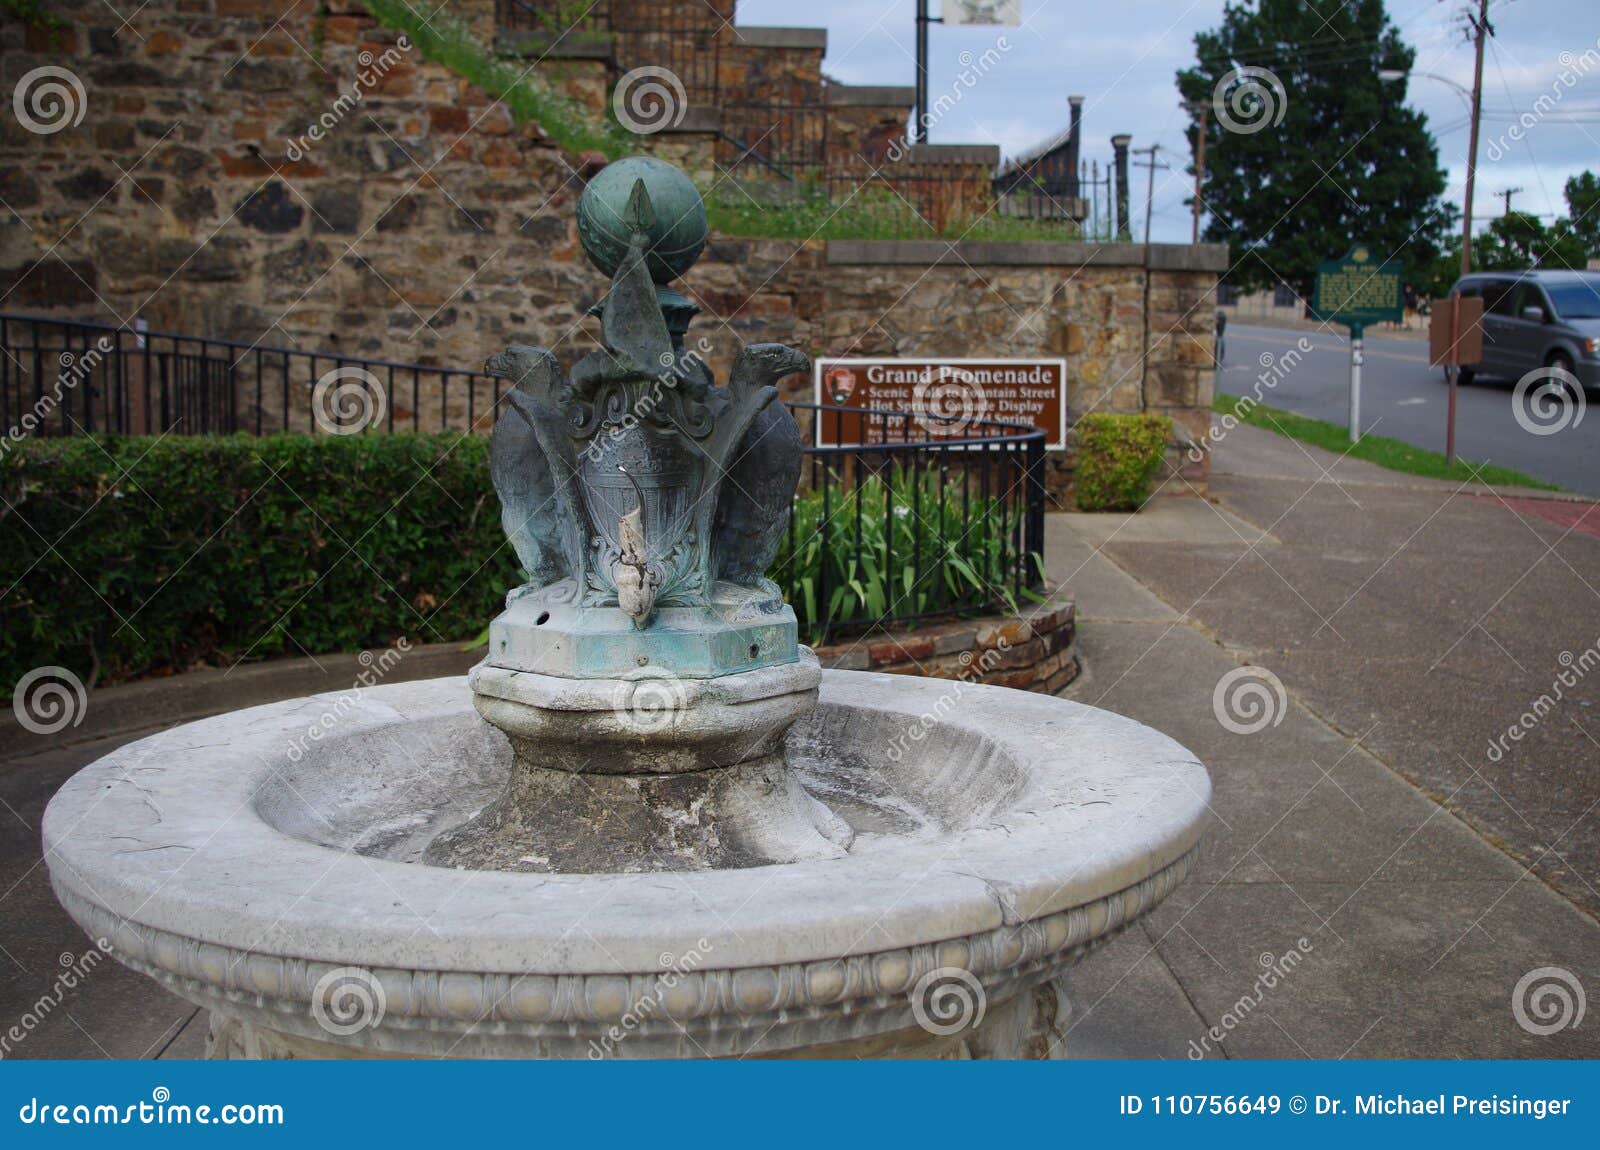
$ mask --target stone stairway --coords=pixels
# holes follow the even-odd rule
[[[614,82],[626,100],[630,74],[666,85],[675,105],[665,110],[647,100],[636,105],[657,136],[653,150],[707,182],[728,178],[774,184],[773,195],[820,183],[835,201],[871,188],[887,201],[904,200],[939,230],[953,220],[980,214],[992,198],[991,177],[1000,160],[997,146],[910,144],[905,136],[916,98],[913,86],[856,86],[831,82],[821,71],[828,40],[826,28],[741,26],[735,22],[735,0],[618,0],[598,3],[574,26],[565,25],[561,0],[499,0],[496,43],[502,53],[533,61],[561,78],[568,92],[600,112]]]

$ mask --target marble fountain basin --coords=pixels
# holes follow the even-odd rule
[[[508,738],[477,715],[465,678],[383,686],[268,705],[182,726],[125,746],[75,775],[51,802],[42,827],[54,892],[79,924],[123,962],[211,1012],[214,1057],[717,1057],[740,1056],[1060,1057],[1068,1012],[1063,976],[1077,959],[1159,903],[1191,869],[1206,824],[1211,782],[1199,761],[1167,736],[1110,712],[1039,694],[929,679],[824,671],[818,706],[788,732],[786,755],[803,788],[853,831],[840,857],[735,868],[574,874],[451,869],[424,861],[429,842],[471,818],[505,788],[513,757]]]

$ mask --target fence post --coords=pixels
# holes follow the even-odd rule
[[[1045,508],[1044,466],[1045,456],[1044,433],[1038,432],[1029,438],[1027,446],[1027,473],[1026,496],[1028,511],[1027,521],[1026,562],[1030,566],[1024,584],[1030,588],[1043,581],[1032,557],[1036,554],[1042,557],[1045,549]]]

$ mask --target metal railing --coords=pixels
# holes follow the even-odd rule
[[[871,627],[1016,608],[1019,598],[1039,584],[1044,538],[1044,432],[1024,425],[789,401],[806,443],[800,490],[775,573],[809,640],[816,643]],[[504,381],[475,372],[0,312],[0,434],[12,437],[107,433],[160,435],[490,430]],[[354,384],[367,403],[352,408],[338,399],[339,384]]]
[[[69,320],[0,313],[0,428],[20,428],[27,434],[68,435],[82,432],[206,434],[292,432],[345,432],[357,423],[385,430],[439,431],[460,428],[486,430],[503,389],[503,382],[479,372]]]
[[[714,105],[719,88],[719,41],[716,33],[728,22],[704,0],[679,0],[671,5],[658,1],[647,5],[625,0],[497,0],[497,26],[501,31],[529,33],[554,40],[587,34],[610,35],[613,68],[619,75],[641,67],[668,68],[683,86],[690,105]]]
[[[1025,595],[1041,586],[1045,504],[1043,483],[1046,433],[1031,426],[999,422],[950,420],[915,412],[891,412],[792,402],[806,445],[802,478],[785,542],[773,573],[800,620],[803,635],[816,644],[881,625],[911,624],[960,615],[1016,610]],[[830,424],[827,437],[818,437],[819,424]]]

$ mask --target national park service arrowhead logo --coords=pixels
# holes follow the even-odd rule
[[[855,372],[849,368],[837,367],[827,372],[824,380],[827,391],[833,403],[837,405],[845,405],[856,391],[858,381]]]

